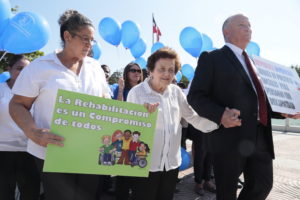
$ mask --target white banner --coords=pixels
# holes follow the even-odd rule
[[[282,113],[291,114],[295,114],[296,112],[300,112],[300,80],[298,75],[295,69],[292,69],[267,60],[256,56],[252,56],[253,60],[257,69],[257,71],[260,77],[273,111]]]

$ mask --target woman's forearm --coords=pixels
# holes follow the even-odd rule
[[[28,138],[32,139],[32,131],[37,128],[32,116],[32,115],[28,108],[24,107],[26,106],[22,104],[14,101],[15,100],[11,100],[9,106],[9,112],[12,118],[15,122],[23,131]]]

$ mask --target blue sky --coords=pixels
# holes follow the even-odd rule
[[[111,17],[117,20],[121,23],[127,20],[131,20],[140,25],[141,36],[146,42],[147,46],[147,50],[143,57],[147,58],[150,54],[152,43],[152,13],[154,13],[155,19],[162,33],[161,42],[175,49],[179,54],[183,64],[189,64],[196,68],[197,59],[185,52],[181,46],[179,40],[179,36],[182,29],[188,26],[192,26],[202,33],[207,34],[213,41],[214,47],[218,48],[222,47],[224,43],[221,28],[223,21],[230,15],[241,12],[246,14],[249,18],[252,25],[252,40],[260,45],[261,53],[261,57],[286,66],[300,64],[300,0],[187,0],[111,0],[107,1],[101,0],[44,0],[40,1],[34,0],[10,0],[12,6],[19,5],[19,12],[28,11],[38,13],[44,16],[50,25],[51,29],[50,39],[47,45],[42,49],[46,54],[51,52],[60,47],[59,28],[57,21],[60,15],[67,9],[76,9],[92,20],[96,29],[95,34],[95,38],[100,44],[102,53],[99,62],[110,66],[112,71],[123,68],[128,63],[134,59],[129,50],[125,50],[121,43],[118,47],[112,46],[104,41],[99,34],[98,29],[98,25],[101,19],[105,17]]]

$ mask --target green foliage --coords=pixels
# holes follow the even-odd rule
[[[298,74],[299,78],[300,76],[300,66],[298,65],[293,66],[292,64],[291,68],[296,70]]]
[[[13,55],[14,54],[8,53],[7,53],[0,62],[0,73],[2,73],[2,71],[5,71],[9,61]],[[27,58],[31,61],[32,61],[37,58],[44,55],[44,52],[40,51],[37,51],[35,52],[24,54],[26,57]],[[0,56],[1,58],[4,52],[3,51],[1,52],[0,50]]]
[[[189,83],[189,80],[183,75],[181,81],[179,82],[182,82],[185,86],[186,89]]]
[[[19,6],[16,5],[15,7],[11,8],[11,12],[14,14],[16,14],[18,12]]]
[[[109,84],[119,83],[118,82],[119,78],[123,76],[123,70],[118,71],[118,70],[114,72],[109,79]]]

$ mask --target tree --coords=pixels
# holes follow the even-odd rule
[[[296,70],[298,74],[299,78],[300,76],[300,66],[296,65],[295,66],[293,65],[292,64],[291,68]]]
[[[9,61],[13,55],[14,54],[8,53],[7,53],[0,62],[0,73],[2,73],[2,71],[5,71]],[[35,52],[24,54],[29,61],[32,61],[37,58],[44,55],[44,52],[40,51],[37,51]],[[2,52],[4,51],[0,52],[0,57],[2,57],[2,56],[4,52]]]
[[[122,70],[123,72],[122,68],[119,72],[118,70],[113,73],[109,79],[109,84],[119,83],[118,82],[119,78],[123,76]]]

